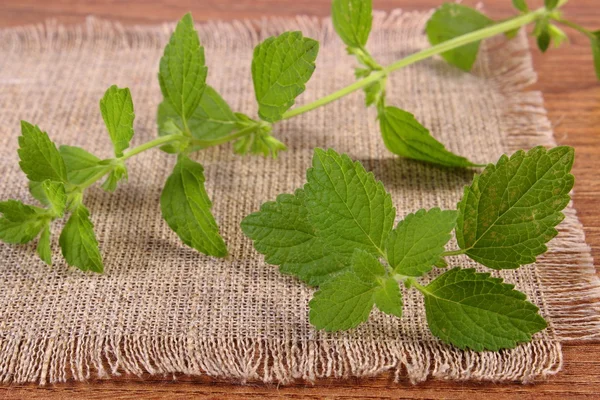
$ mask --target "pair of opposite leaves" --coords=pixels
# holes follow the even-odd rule
[[[281,194],[276,201],[263,204],[260,211],[245,218],[242,223],[243,232],[252,239],[257,250],[266,255],[266,262],[280,266],[281,273],[290,274],[319,289],[310,303],[310,322],[318,328],[332,331],[350,329],[367,320],[374,305],[383,312],[400,317],[402,313],[401,281],[416,288],[424,294],[428,324],[433,334],[458,347],[477,350],[509,348],[531,339],[531,335],[545,328],[546,324],[535,306],[527,301],[525,295],[500,279],[468,269],[453,268],[424,287],[415,280],[430,272],[434,266],[446,267],[444,249],[455,228],[460,252],[492,269],[513,269],[532,262],[547,249],[545,244],[557,234],[555,227],[564,217],[560,211],[568,204],[574,179],[569,172],[573,162],[573,148],[559,147],[547,151],[540,146],[526,152],[520,151],[509,157],[503,156],[496,165],[490,165],[466,188],[456,211],[435,209],[409,214],[393,228],[396,214],[390,194],[361,164],[333,151],[315,150],[312,167],[307,172],[307,183],[293,194]]]

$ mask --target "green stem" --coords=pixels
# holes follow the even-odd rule
[[[586,36],[592,40],[596,40],[596,38],[593,33],[589,31],[589,30],[578,24],[561,18],[556,19],[554,20],[566,26],[567,26],[578,31]]]
[[[384,68],[380,71],[376,72],[365,78],[355,82],[350,85],[311,103],[290,110],[283,114],[283,119],[288,119],[307,112],[330,103],[364,87],[368,86],[386,76],[392,72],[417,62],[459,47],[519,28],[534,22],[549,12],[546,8],[541,8],[505,21],[452,39],[410,55]]]
[[[466,250],[460,249],[457,250],[449,251],[442,253],[442,257],[452,256],[466,254]]]
[[[131,149],[126,152],[119,158],[124,161],[140,153],[152,148],[175,142],[183,140],[189,140],[188,138],[180,134],[174,134],[170,135],[162,136]]]

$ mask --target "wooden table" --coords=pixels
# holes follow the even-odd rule
[[[0,398],[16,399],[27,398],[138,398],[145,396],[156,398],[274,398],[282,396],[316,398],[470,398],[503,399],[517,397],[532,398],[600,398],[600,343],[572,343],[564,346],[565,365],[563,371],[546,382],[533,385],[429,381],[413,387],[407,380],[396,384],[389,375],[371,379],[325,380],[312,385],[299,383],[284,388],[258,384],[239,386],[206,377],[193,378],[181,377],[175,382],[169,377],[150,376],[142,378],[126,376],[107,381],[96,381],[88,383],[70,383],[40,388],[34,385],[0,386]],[[545,56],[534,50],[534,62],[540,81],[532,88],[543,91],[557,141],[577,148],[574,172],[576,179],[574,202],[584,226],[588,244],[592,246],[594,259],[600,259],[600,159],[600,85],[595,78],[588,40],[567,28],[573,40],[559,50],[551,49]],[[330,0],[131,0],[127,1],[93,0],[1,0],[0,5],[0,27],[42,22],[48,18],[55,18],[64,23],[77,23],[90,14],[127,23],[148,24],[178,20],[186,11],[192,11],[196,20],[255,18],[266,16],[292,16],[298,14],[325,16],[329,14]],[[589,28],[600,29],[600,8],[597,0],[576,0],[564,7],[568,17]],[[393,8],[428,9],[440,5],[443,0],[374,0],[374,8],[388,10]],[[497,20],[514,14],[509,0],[485,0],[486,13]],[[540,5],[542,0],[528,0],[532,8]],[[473,5],[476,1],[466,0],[464,4]]]

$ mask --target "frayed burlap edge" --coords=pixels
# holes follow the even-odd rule
[[[192,331],[177,337],[161,337],[138,335],[120,335],[52,337],[0,336],[0,382],[37,382],[41,384],[115,376],[122,373],[210,375],[243,382],[256,380],[266,382],[288,383],[296,379],[340,378],[373,376],[392,370],[397,381],[406,375],[414,384],[430,377],[459,380],[513,381],[530,382],[557,373],[562,367],[561,341],[599,339],[600,335],[600,284],[575,210],[569,207],[559,235],[552,243],[552,252],[539,259],[535,267],[536,276],[545,289],[542,297],[553,334],[559,341],[535,341],[515,349],[498,352],[460,352],[437,341],[377,342],[308,340],[293,342],[283,340],[223,339],[216,338],[205,340]],[[506,148],[512,151],[537,145],[555,146],[540,92],[522,91],[537,78],[533,70],[526,37],[522,34],[514,41],[494,40],[483,45],[487,49],[482,64],[493,77],[491,82],[499,87],[506,108],[502,111],[507,138]],[[164,24],[158,27],[124,27],[120,24],[89,18],[84,24],[66,27],[50,21],[44,25],[13,28],[0,31],[0,51],[6,54],[33,51],[71,50],[96,48],[109,49],[162,48],[169,36],[174,24]],[[223,48],[247,47],[265,37],[285,30],[296,29],[322,42],[330,40],[335,35],[330,21],[306,17],[291,19],[265,19],[260,21],[212,22],[197,26],[205,44]],[[388,14],[376,13],[374,24],[382,29],[395,28],[400,22],[423,23],[429,14],[394,11]]]

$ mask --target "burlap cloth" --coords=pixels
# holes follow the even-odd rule
[[[374,110],[365,110],[362,93],[356,93],[332,104],[275,126],[275,135],[290,147],[277,160],[233,155],[230,144],[195,155],[206,168],[208,194],[215,200],[213,210],[231,252],[230,259],[213,259],[184,246],[161,218],[158,196],[176,158],[154,149],[128,161],[130,179],[111,195],[94,186],[86,196],[107,270],[102,276],[67,267],[57,254],[51,269],[36,257],[34,244],[20,246],[0,244],[0,382],[83,380],[126,372],[137,374],[207,374],[239,381],[255,380],[284,383],[303,378],[370,376],[392,369],[398,378],[420,381],[430,377],[463,380],[529,381],[556,373],[561,367],[561,341],[599,337],[599,284],[581,226],[573,208],[568,208],[558,237],[550,243],[550,252],[533,265],[497,273],[526,293],[549,322],[549,328],[512,351],[473,353],[444,345],[428,332],[421,295],[406,290],[403,320],[374,311],[369,322],[350,332],[328,334],[315,331],[308,322],[307,305],[313,290],[265,263],[239,228],[240,220],[265,202],[302,185],[315,147],[333,148],[363,162],[392,194],[399,218],[420,208],[454,208],[474,171],[441,168],[395,157],[383,147]],[[16,152],[20,118],[42,126],[57,143],[82,146],[101,157],[110,157],[111,146],[99,112],[98,101],[110,84],[131,87],[136,112],[134,146],[156,136],[155,112],[161,97],[157,81],[158,59],[174,25],[132,28],[90,18],[85,24],[69,28],[51,24],[0,31],[0,199],[17,198],[31,201]],[[486,43],[472,75],[458,71],[438,58],[416,64],[393,74],[388,85],[388,103],[410,110],[449,148],[477,162],[495,161],[503,153],[540,144],[555,145],[540,93],[523,91],[535,78],[524,34],[509,43],[501,38]],[[352,82],[354,64],[328,22],[301,17],[289,20],[273,19],[256,22],[211,23],[197,26],[206,50],[210,82],[236,110],[256,115],[250,69],[253,46],[266,37],[293,28],[322,42],[316,70],[299,103],[316,99]],[[428,46],[422,29],[429,13],[377,14],[368,47],[379,61],[387,63]],[[465,257],[454,257],[451,264],[476,266]],[[55,252],[61,224],[53,226]]]

